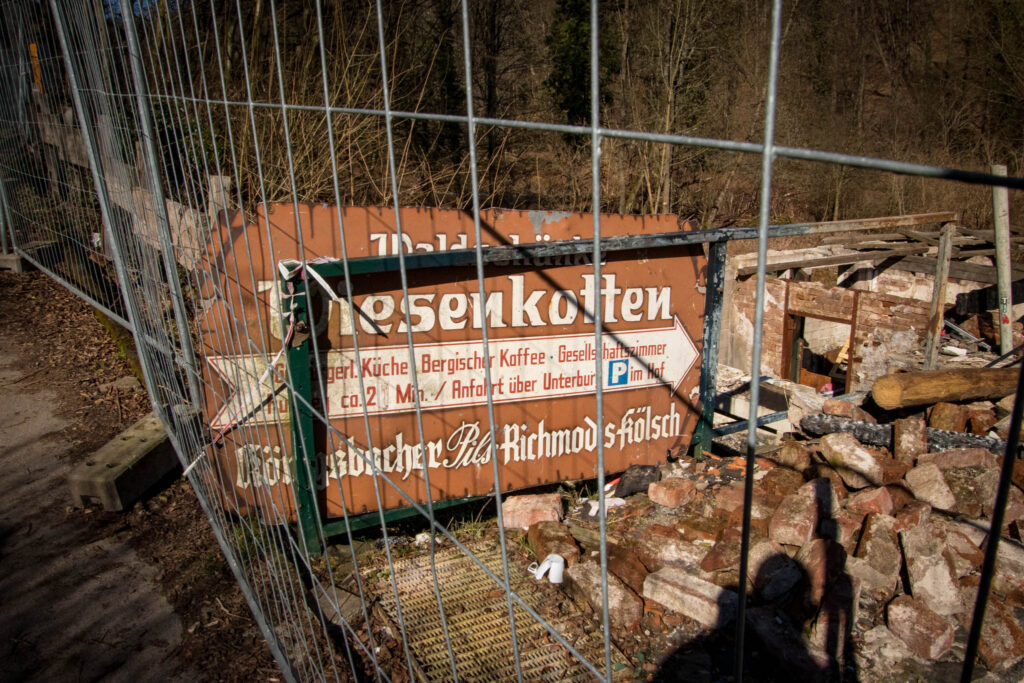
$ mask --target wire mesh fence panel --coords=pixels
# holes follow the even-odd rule
[[[761,377],[768,237],[822,232],[814,223],[770,228],[773,170],[778,159],[1020,189],[1024,181],[971,171],[774,144],[782,27],[781,1],[757,7],[760,134],[696,136],[702,121],[657,123],[636,113],[646,92],[637,70],[621,77],[617,101],[607,87],[627,50],[628,26],[614,27],[604,3],[558,3],[547,39],[532,28],[542,19],[539,3],[438,2],[411,3],[162,2],[100,2],[0,0],[0,222],[10,247],[133,333],[150,397],[274,656],[288,679],[558,680],[641,676],[636,652],[623,652],[643,613],[647,586],[625,578],[633,546],[607,527],[613,500],[605,476],[710,448],[726,248],[729,241],[758,239],[749,376]],[[734,676],[743,675],[759,384],[752,382],[734,591],[669,567],[657,580],[682,582],[697,623],[728,633]],[[677,218],[673,173],[695,172],[717,153],[747,161],[759,186],[756,227],[699,229]],[[595,556],[577,561],[575,540],[559,547],[577,603],[536,575],[521,529],[562,518],[561,482],[592,480],[591,518],[572,532]],[[665,37],[668,89],[711,68],[696,52],[685,58],[672,51],[694,36]],[[997,544],[988,547],[970,648],[976,646]],[[468,501],[489,505],[490,525],[451,509]],[[1001,523],[1011,472],[1004,463],[995,509]],[[551,55],[547,80],[535,74],[543,50]],[[1021,411],[1015,410],[1009,448],[1015,448]],[[527,501],[508,492],[548,487]]]
[[[20,250],[36,265],[62,281],[123,326],[127,318],[113,270],[105,258],[107,247],[87,158],[73,109],[69,105],[63,59],[49,15],[38,3],[5,3],[4,8],[5,48],[3,58],[3,185],[0,195],[4,198],[5,222],[9,237],[4,243]]]

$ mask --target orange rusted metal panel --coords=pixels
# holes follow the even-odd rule
[[[607,472],[621,471],[632,464],[654,463],[688,445],[699,414],[698,390],[706,260],[699,245],[610,253],[602,267],[605,393],[604,424],[596,425],[593,328],[594,275],[588,254],[488,266],[485,272],[485,301],[481,305],[474,267],[409,271],[409,298],[404,301],[398,272],[353,277],[354,313],[310,280],[312,319],[320,360],[313,372],[314,403],[337,433],[317,421],[318,479],[322,508],[330,518],[342,515],[342,494],[349,514],[378,508],[371,473],[357,452],[366,448],[391,482],[418,501],[425,501],[424,467],[429,469],[433,501],[485,494],[494,491],[489,439],[495,438],[502,490],[596,476],[596,442],[604,442]],[[281,347],[280,306],[275,283],[279,260],[343,256],[336,207],[276,204],[248,225],[239,214],[216,230],[210,245],[201,324],[209,428],[224,435],[224,448],[213,448],[227,505],[241,512],[272,506],[293,519],[287,390],[253,411],[274,389],[257,348],[272,359]],[[588,214],[493,210],[481,213],[485,245],[566,240],[593,236],[593,217]],[[410,208],[400,210],[407,252],[474,247],[472,216],[460,211]],[[348,258],[396,254],[399,245],[392,208],[350,207],[341,210]],[[602,236],[653,234],[678,230],[676,216],[601,216]],[[359,397],[351,328],[355,316],[369,415],[368,434]],[[497,434],[489,434],[483,366],[491,364]],[[417,426],[409,364],[417,364],[424,433]],[[385,509],[407,504],[390,484],[379,483]],[[409,307],[416,355],[410,359],[403,311]],[[489,359],[483,352],[481,325],[486,321],[490,343]],[[263,375],[263,385],[248,396],[240,387],[251,386]],[[327,284],[343,294],[344,282],[335,278]]]

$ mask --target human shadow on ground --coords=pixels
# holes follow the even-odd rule
[[[853,580],[845,570],[846,551],[839,542],[840,528],[836,519],[831,487],[826,478],[814,480],[813,488],[818,507],[817,533],[792,558],[777,544],[752,538],[750,559],[751,573],[745,620],[743,681],[838,681],[851,682],[859,680],[851,639],[856,593]],[[681,643],[661,661],[653,679],[658,682],[735,680],[737,584],[718,598],[718,622],[696,638]]]

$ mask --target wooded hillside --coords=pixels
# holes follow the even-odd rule
[[[1024,151],[1024,3],[1012,1],[875,0],[857,1],[787,2],[784,19],[776,139],[779,144],[981,170],[1002,162],[1019,176]],[[767,0],[609,0],[601,6],[601,123],[606,127],[753,141],[762,139],[770,9]],[[169,91],[194,88],[197,98],[323,106],[325,89],[315,4],[297,1],[244,0],[241,27],[233,5],[214,15],[206,4],[147,26],[154,78]],[[589,6],[586,0],[475,0],[470,3],[474,104],[478,116],[589,125]],[[673,212],[705,225],[747,224],[757,215],[759,157],[627,140],[605,139],[601,165],[602,210],[624,213]],[[943,209],[960,210],[967,224],[987,224],[992,210],[989,189],[780,159],[776,165],[772,220],[832,219]],[[461,12],[458,0],[408,0],[385,3],[385,28],[392,110],[465,115]],[[478,137],[483,206],[590,210],[590,137],[482,126]],[[471,204],[465,124],[415,120],[395,117],[395,144],[402,204],[466,208]],[[281,108],[212,106],[216,150],[225,171],[233,150],[245,200],[290,198],[292,193]],[[335,107],[383,110],[376,16],[372,2],[323,3],[328,101]],[[391,202],[384,118],[368,113],[336,113],[332,119],[341,203],[368,204]],[[326,117],[319,111],[287,111],[298,199],[334,202]],[[206,111],[165,110],[167,124],[208,130]],[[181,21],[190,49],[181,50]]]

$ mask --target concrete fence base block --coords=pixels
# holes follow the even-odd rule
[[[0,270],[10,270],[16,273],[23,273],[27,268],[26,262],[18,253],[0,253]]]
[[[84,505],[98,501],[107,511],[120,511],[128,508],[153,486],[180,465],[179,461],[168,439],[163,425],[154,413],[150,413],[121,433],[90,456],[69,473],[68,480],[74,505]]]

